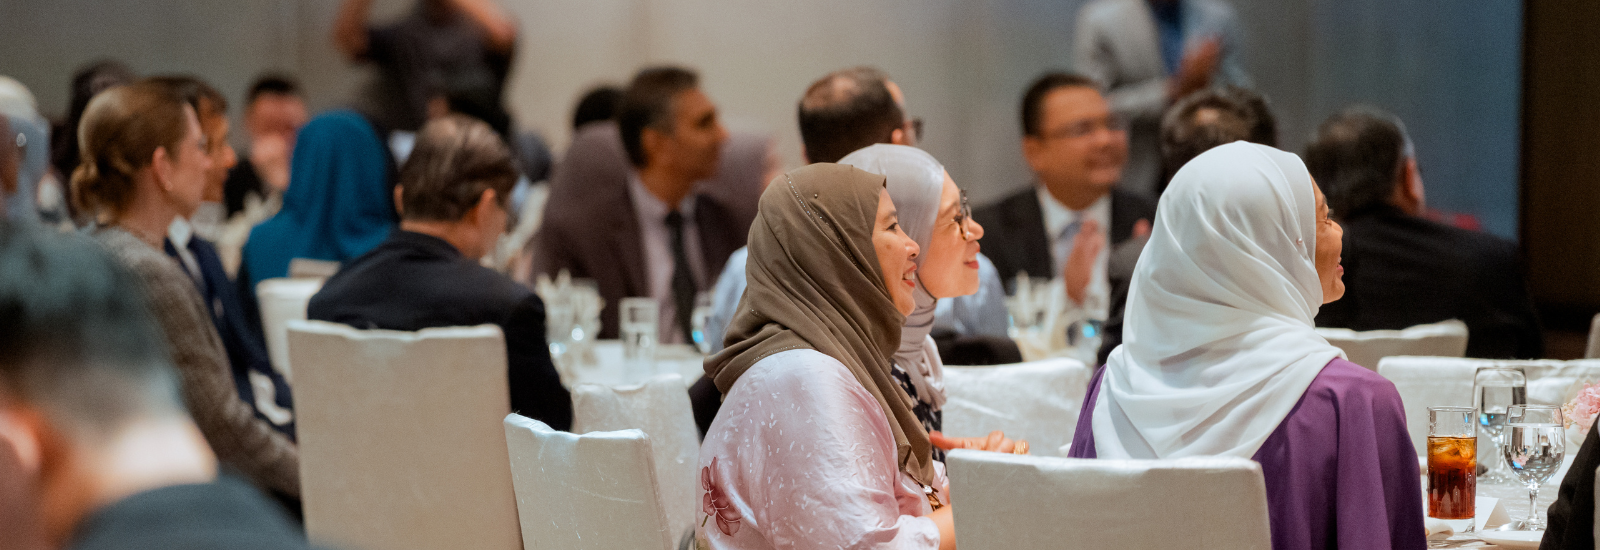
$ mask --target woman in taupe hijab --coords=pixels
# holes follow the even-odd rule
[[[917,245],[901,231],[883,177],[843,165],[815,164],[775,178],[762,195],[749,237],[748,287],[729,329],[727,349],[706,360],[706,371],[726,397],[701,446],[702,513],[696,536],[710,548],[862,547],[955,548],[943,470],[932,461],[928,436],[912,412],[910,399],[891,377],[890,357],[898,347],[903,317],[913,309]]]

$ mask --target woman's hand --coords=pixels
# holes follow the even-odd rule
[[[935,431],[929,433],[931,443],[938,448],[946,450],[965,449],[1005,453],[1028,454],[1028,443],[1022,439],[1014,441],[1005,437],[1003,431],[993,431],[986,437],[958,438],[946,437],[941,432]]]

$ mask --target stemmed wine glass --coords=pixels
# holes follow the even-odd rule
[[[1488,435],[1491,443],[1497,447],[1494,452],[1484,454],[1492,464],[1482,480],[1489,483],[1510,483],[1516,481],[1503,460],[1499,460],[1500,438],[1505,421],[1508,407],[1526,404],[1526,377],[1521,369],[1508,367],[1483,367],[1476,370],[1474,381],[1474,406],[1482,433]]]
[[[1562,466],[1566,441],[1564,415],[1559,407],[1546,405],[1511,405],[1508,409],[1502,435],[1501,446],[1505,460],[1515,474],[1528,487],[1530,498],[1529,514],[1526,522],[1527,530],[1542,530],[1545,526],[1539,521],[1536,500],[1540,487]]]

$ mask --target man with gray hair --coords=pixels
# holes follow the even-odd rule
[[[479,264],[507,227],[509,194],[518,176],[510,151],[493,129],[483,122],[460,115],[448,115],[426,123],[418,134],[415,148],[402,169],[394,198],[401,212],[401,224],[383,243],[346,265],[328,281],[309,303],[308,318],[346,324],[356,328],[413,331],[434,327],[494,324],[501,326],[506,344],[511,411],[542,421],[558,430],[570,429],[572,418],[570,395],[561,384],[545,339],[545,312],[542,300],[527,288]]]
[[[1342,261],[1346,291],[1343,299],[1323,306],[1315,321],[1320,326],[1364,330],[1397,329],[1458,318],[1468,325],[1469,335],[1466,356],[1482,358],[1539,358],[1545,347],[1540,324],[1529,297],[1514,243],[1490,235],[1446,225],[1425,218],[1425,195],[1413,145],[1398,117],[1370,107],[1353,107],[1331,117],[1321,124],[1305,156],[1307,168],[1326,194],[1329,208],[1344,228]]]

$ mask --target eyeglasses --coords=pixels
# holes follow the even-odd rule
[[[924,120],[920,117],[915,117],[910,120],[910,130],[915,141],[920,143],[922,141],[924,134]]]
[[[963,240],[968,241],[972,241],[972,234],[968,223],[971,219],[971,211],[966,190],[960,190],[960,208],[954,219],[955,223],[961,232]]]
[[[1113,132],[1125,131],[1127,127],[1126,121],[1117,115],[1113,114],[1101,119],[1089,120],[1083,120],[1047,133],[1041,136],[1048,140],[1068,138],[1081,138],[1093,134],[1102,129]]]

